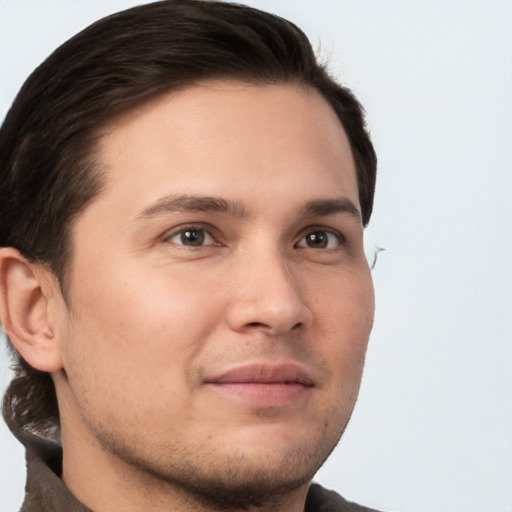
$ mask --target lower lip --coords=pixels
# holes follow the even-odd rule
[[[211,386],[218,391],[246,401],[256,406],[265,407],[281,407],[289,405],[305,397],[312,388],[298,383],[212,383]]]

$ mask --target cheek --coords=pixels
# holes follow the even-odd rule
[[[369,273],[363,271],[359,273],[346,275],[338,281],[333,281],[332,285],[322,297],[316,300],[315,315],[318,328],[323,338],[325,351],[324,357],[336,366],[335,371],[341,372],[347,380],[359,380],[362,370],[369,336],[373,325],[374,307],[374,297],[372,281]]]
[[[67,349],[65,354],[66,364],[70,371],[85,372],[83,378],[100,382],[107,382],[116,387],[158,387],[169,383],[170,379],[181,380],[188,378],[185,373],[210,332],[217,316],[218,305],[204,297],[212,297],[211,293],[206,295],[185,276],[171,276],[163,272],[124,272],[122,276],[114,270],[96,277],[95,282],[76,280],[74,289],[81,292],[72,295]]]

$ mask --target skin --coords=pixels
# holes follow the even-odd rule
[[[106,178],[105,187],[78,218],[73,231],[73,256],[69,277],[69,304],[64,303],[56,285],[48,302],[49,322],[61,362],[53,374],[60,406],[64,450],[63,479],[74,494],[96,512],[153,510],[262,509],[300,512],[310,480],[340,439],[357,397],[374,308],[373,287],[364,252],[355,168],[346,135],[333,110],[317,92],[293,85],[253,85],[223,82],[208,82],[162,96],[117,120],[104,130],[98,155]],[[287,373],[301,373],[302,382],[275,383]],[[239,376],[222,383],[222,376],[234,371]]]

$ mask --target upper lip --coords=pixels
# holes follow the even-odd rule
[[[236,366],[223,371],[216,375],[206,379],[207,383],[230,384],[241,383],[282,384],[301,384],[308,387],[313,387],[315,384],[308,372],[299,365],[292,363],[281,363],[277,364],[261,363],[250,363]]]

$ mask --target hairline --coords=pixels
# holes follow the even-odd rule
[[[107,117],[97,126],[84,135],[83,139],[88,150],[82,164],[89,168],[88,173],[95,174],[94,179],[98,186],[95,193],[69,221],[63,234],[66,250],[66,254],[60,269],[51,269],[56,277],[65,303],[70,307],[70,272],[74,254],[74,228],[78,218],[101,194],[107,183],[107,170],[101,158],[101,147],[106,137],[112,131],[116,129],[116,125],[134,116],[138,116],[143,110],[156,104],[165,97],[197,87],[205,87],[210,84],[227,85],[241,85],[249,87],[263,87],[277,85],[288,85],[307,92],[313,92],[319,95],[335,115],[347,139],[353,164],[358,194],[360,193],[360,185],[358,175],[358,164],[352,143],[346,129],[333,105],[322,91],[313,84],[307,82],[299,77],[281,77],[273,79],[253,77],[239,77],[229,73],[224,76],[220,74],[209,77],[204,77],[190,80],[179,85],[171,85],[126,106],[119,111]]]

